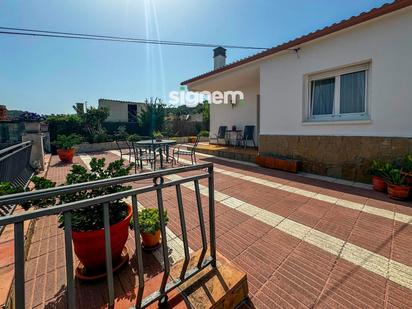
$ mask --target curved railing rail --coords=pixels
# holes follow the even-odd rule
[[[167,293],[174,289],[209,265],[216,266],[215,212],[214,205],[214,179],[212,162],[198,165],[181,167],[96,181],[16,194],[0,197],[0,207],[12,204],[17,204],[32,200],[55,197],[70,193],[142,180],[153,179],[153,184],[90,199],[73,202],[0,218],[0,225],[14,224],[15,272],[15,304],[17,309],[25,308],[24,245],[24,236],[23,227],[25,221],[53,215],[62,214],[64,218],[64,231],[66,259],[67,291],[67,304],[69,308],[76,308],[71,233],[72,229],[71,222],[73,210],[101,204],[104,223],[106,254],[106,265],[109,306],[113,306],[115,297],[112,264],[109,221],[109,202],[131,197],[133,211],[136,253],[138,269],[137,280],[139,284],[136,302],[136,308],[144,308],[157,301],[162,304],[167,303]],[[145,287],[142,252],[140,241],[140,230],[137,218],[139,194],[156,191],[158,209],[160,215],[164,272],[163,277],[159,290],[143,298],[143,292]],[[175,186],[184,251],[184,263],[179,279],[168,282],[170,267],[165,220],[163,216],[163,189]],[[197,265],[187,270],[190,258],[184,210],[182,199],[181,185],[193,182],[196,195],[196,201],[202,238],[202,249]],[[206,236],[206,229],[203,217],[203,209],[201,204],[199,180],[208,179],[208,185],[209,236],[210,242],[209,249],[210,255],[206,257],[208,246]],[[175,174],[190,172],[197,171],[196,175],[184,176],[176,180],[164,181],[165,176]]]

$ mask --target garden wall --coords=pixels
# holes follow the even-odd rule
[[[378,137],[356,136],[316,136],[294,135],[260,135],[260,141],[259,152],[274,152],[280,155],[288,156],[302,161],[302,170],[307,172],[355,181],[370,182],[369,170],[372,160],[376,159],[389,161],[400,160],[407,154],[412,153],[412,138],[396,137]]]

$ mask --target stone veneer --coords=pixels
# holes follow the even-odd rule
[[[294,135],[260,135],[259,140],[259,152],[273,152],[293,158],[301,160],[303,171],[322,175],[350,180],[365,182],[370,182],[370,176],[368,172],[372,160],[377,159],[391,161],[402,159],[407,154],[412,152],[412,138],[392,137],[341,136],[316,136]]]

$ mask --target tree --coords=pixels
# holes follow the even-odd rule
[[[162,103],[160,98],[155,98],[151,97],[150,100],[146,99],[145,102],[145,106],[140,113],[137,118],[138,124],[143,130],[144,134],[151,137],[154,131],[163,131],[164,127],[165,119],[165,105]]]
[[[83,127],[86,131],[89,141],[94,142],[97,137],[100,135],[106,134],[102,124],[108,118],[109,114],[109,110],[106,108],[98,108],[90,107],[86,109],[85,113],[80,115],[81,120]]]

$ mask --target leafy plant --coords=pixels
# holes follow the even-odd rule
[[[38,121],[42,121],[46,118],[45,117],[33,112],[28,112],[26,111],[19,115],[18,119],[21,121],[32,122]]]
[[[117,129],[116,133],[115,134],[115,138],[118,140],[124,140],[128,138],[128,133],[125,126],[119,126]]]
[[[54,206],[56,202],[56,198],[52,197],[51,198],[43,199],[39,199],[23,203],[22,206],[25,210],[27,210],[32,207],[35,207],[44,208],[48,206]],[[36,190],[40,190],[45,189],[52,188],[56,186],[56,183],[49,180],[43,177],[34,176],[30,179],[33,183]]]
[[[141,111],[138,116],[137,122],[139,126],[145,130],[143,133],[145,135],[150,135],[151,132],[156,131],[162,131],[164,127],[165,117],[165,107],[159,98],[150,98],[150,100],[146,99],[145,102],[145,107]]]
[[[106,108],[100,108],[88,107],[84,113],[80,115],[81,123],[85,130],[87,138],[89,142],[96,142],[97,139],[102,139],[102,134],[104,134],[105,130],[103,127],[103,122],[108,118],[109,114],[109,110]]]
[[[406,176],[402,175],[402,170],[400,169],[391,169],[384,177],[384,178],[389,184],[398,185],[403,186],[401,185],[406,185],[405,177]]]
[[[58,134],[57,139],[54,143],[58,149],[71,149],[76,145],[80,144],[82,141],[82,137],[79,135],[75,134],[71,134],[69,135],[59,135]]]
[[[411,154],[404,156],[403,166],[403,170],[408,173],[412,173],[412,154]]]
[[[105,158],[99,159],[93,158],[90,163],[90,171],[80,165],[73,165],[71,170],[66,179],[66,184],[82,183],[102,179],[118,177],[128,175],[133,166],[132,164],[127,167],[124,164],[124,160],[119,160],[112,162],[105,169]],[[75,231],[85,231],[98,230],[104,228],[103,219],[103,208],[101,204],[100,204],[72,211],[72,229]],[[61,196],[61,203],[67,203],[87,199],[89,199],[127,190],[131,188],[130,186],[115,185],[107,187],[103,187],[90,190],[87,190]],[[111,225],[119,222],[127,216],[128,212],[127,204],[121,200],[117,200],[109,203],[109,220]],[[64,226],[64,216],[59,216],[60,227]]]
[[[163,134],[159,131],[154,131],[152,134],[155,139],[161,139],[163,138]]]
[[[140,232],[153,234],[160,229],[160,214],[158,209],[156,208],[145,208],[141,210],[140,210],[138,215],[138,219],[140,230]],[[169,219],[168,218],[167,211],[164,211],[164,217],[165,225],[167,224]],[[131,221],[130,225],[132,229],[134,227],[133,222]]]
[[[199,136],[204,137],[209,137],[209,131],[205,130],[201,130],[199,133]]]
[[[133,135],[129,135],[127,139],[128,141],[132,142],[136,142],[141,140],[141,137],[137,134],[131,134]]]
[[[25,190],[21,187],[17,187],[12,184],[13,183],[7,182],[0,182],[0,196],[5,195],[13,194],[22,192]]]
[[[371,165],[370,172],[373,176],[377,176],[385,178],[388,174],[393,168],[393,167],[390,163],[386,163],[378,160],[373,160]]]

